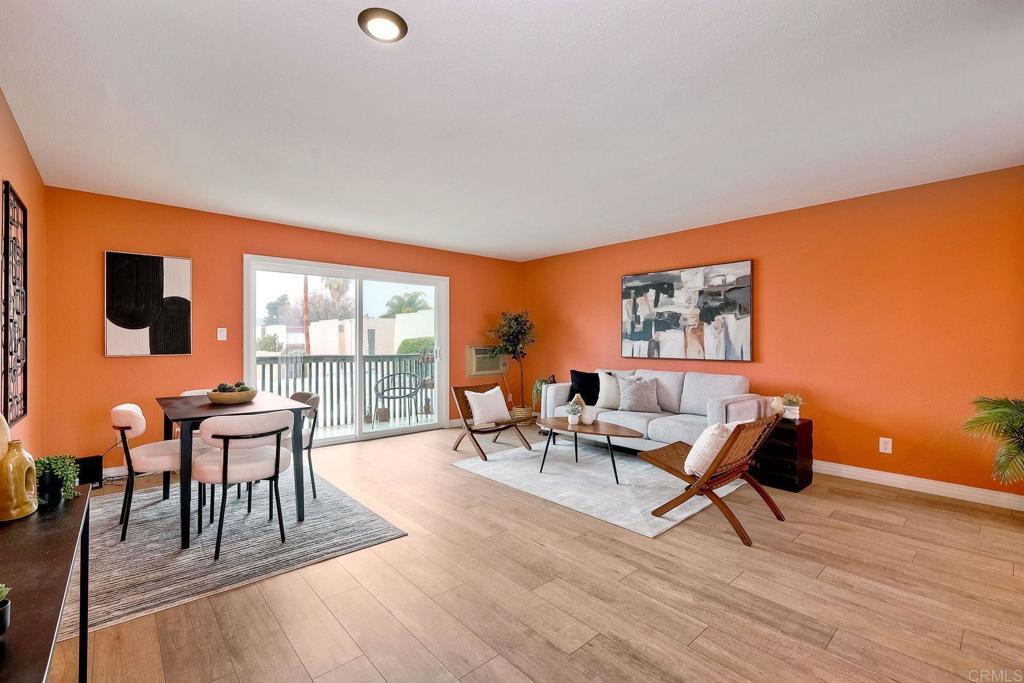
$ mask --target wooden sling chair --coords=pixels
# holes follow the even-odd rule
[[[483,393],[500,386],[496,383],[456,387],[451,388],[458,412],[464,428],[453,445],[453,450],[457,451],[462,441],[468,436],[474,448],[481,459],[486,461],[487,457],[476,438],[477,435],[487,435],[494,434],[493,442],[497,442],[498,438],[505,430],[513,429],[516,433],[524,448],[532,450],[530,444],[520,430],[518,425],[533,421],[532,416],[500,422],[477,425],[471,424],[472,413],[466,392]]]
[[[682,467],[691,447],[679,441],[663,447],[638,454],[640,458],[685,481],[687,485],[683,493],[655,509],[651,514],[660,517],[697,495],[704,495],[721,511],[743,543],[748,546],[752,545],[750,537],[734,514],[714,490],[738,478],[748,483],[761,497],[778,520],[784,521],[783,513],[766,491],[748,472],[750,461],[780,419],[777,414],[751,422],[737,425],[707,470],[698,478],[685,473]]]

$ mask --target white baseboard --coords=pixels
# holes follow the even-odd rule
[[[127,477],[127,467],[122,465],[122,466],[103,468],[103,478],[112,478]]]
[[[876,470],[815,459],[813,466],[814,472],[873,483],[961,500],[1024,511],[1024,495],[1003,492]]]

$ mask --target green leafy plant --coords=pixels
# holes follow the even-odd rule
[[[9,587],[4,584],[0,584],[0,603],[7,599],[7,597],[11,590]]]
[[[247,386],[241,379],[234,384],[222,383],[218,384],[214,391],[220,393],[228,393],[252,391],[251,387]]]
[[[794,393],[787,393],[782,396],[782,401],[784,406],[797,407],[802,406],[804,402],[803,398],[800,394]]]
[[[413,354],[432,349],[435,345],[435,338],[432,336],[426,336],[422,337],[408,338],[402,340],[397,349],[395,354]]]
[[[271,334],[262,334],[256,341],[256,350],[266,352],[278,352],[283,351],[284,347],[276,333]]]
[[[1001,483],[1008,484],[1024,481],[1024,400],[1005,397],[977,397],[972,401],[977,413],[967,420],[962,427],[967,433],[980,438],[989,438],[999,440],[1003,442],[996,452],[993,464],[993,478]]]
[[[545,386],[554,382],[554,376],[550,376],[547,378],[539,378],[535,380],[532,390],[532,408],[536,410],[537,409],[537,405],[541,400],[544,389]]]
[[[79,470],[79,465],[73,456],[66,454],[44,457],[35,461],[37,477],[49,472],[62,480],[61,496],[65,500],[70,500],[77,496],[76,488]]]
[[[525,385],[523,361],[527,354],[526,348],[535,342],[534,324],[530,319],[526,310],[516,313],[502,312],[500,320],[495,328],[488,332],[488,336],[497,342],[490,352],[492,357],[505,355],[515,360],[519,368],[520,382],[520,405],[525,406]]]

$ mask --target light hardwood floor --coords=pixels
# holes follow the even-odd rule
[[[91,676],[94,681],[468,681],[671,681],[684,680],[873,681],[1010,680],[1024,669],[1024,516],[1009,511],[820,475],[800,495],[772,490],[788,519],[778,523],[748,487],[726,498],[755,541],[752,549],[742,546],[718,511],[707,508],[654,541],[449,466],[471,452],[451,453],[455,431],[444,430],[321,449],[314,454],[317,472],[407,532],[408,537],[95,632],[92,639]],[[50,681],[74,681],[77,642],[58,645]],[[513,447],[512,436],[498,444],[485,446],[490,451]],[[996,669],[1011,678],[983,678]]]

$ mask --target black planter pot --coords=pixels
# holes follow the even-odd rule
[[[12,608],[11,607],[11,603],[9,599],[6,599],[0,602],[0,642],[4,641],[4,634],[10,625]]]
[[[56,507],[61,503],[63,482],[62,478],[48,471],[38,476],[37,481],[37,488],[39,507],[46,509]]]

